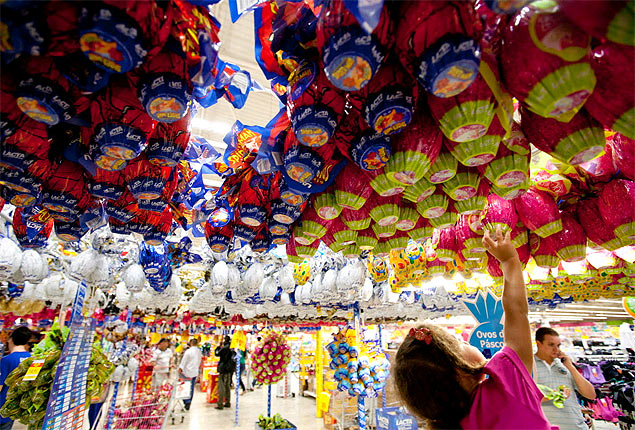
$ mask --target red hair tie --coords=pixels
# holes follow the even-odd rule
[[[432,340],[432,334],[430,330],[426,328],[418,328],[420,329],[411,328],[409,332],[408,336],[413,337],[418,341],[423,341],[427,344],[430,344]]]

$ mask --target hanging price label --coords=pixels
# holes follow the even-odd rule
[[[45,361],[44,359],[39,359],[37,360],[33,360],[32,364],[31,365],[28,369],[22,380],[25,381],[32,381],[36,379],[40,372],[42,368]]]

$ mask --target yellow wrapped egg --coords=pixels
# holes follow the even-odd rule
[[[369,254],[367,264],[368,270],[372,277],[375,282],[382,282],[388,280],[388,274],[385,260],[372,254]]]
[[[311,270],[307,260],[304,260],[300,263],[295,263],[293,271],[293,277],[297,285],[303,285],[307,283],[311,276]]]

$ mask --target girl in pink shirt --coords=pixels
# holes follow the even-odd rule
[[[398,350],[392,372],[396,388],[401,398],[410,411],[426,421],[429,427],[435,429],[518,429],[553,430],[559,428],[550,426],[542,411],[540,403],[543,396],[532,379],[533,357],[528,312],[528,305],[520,260],[508,232],[504,237],[499,226],[493,239],[486,229],[483,242],[488,252],[500,261],[504,276],[503,306],[505,313],[504,331],[505,347],[488,362],[479,350],[465,342],[459,341],[443,328],[426,323],[411,331]]]

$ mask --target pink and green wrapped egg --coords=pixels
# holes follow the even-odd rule
[[[415,203],[418,203],[424,200],[434,193],[436,189],[436,185],[430,183],[426,178],[422,178],[413,185],[409,187],[404,191],[403,196],[404,199]]]
[[[391,250],[404,250],[408,245],[409,237],[406,232],[398,232],[388,239],[388,245]]]
[[[485,249],[482,243],[482,236],[480,233],[473,231],[469,224],[469,217],[465,215],[461,215],[458,220],[455,228],[456,238],[457,242],[464,246],[462,254],[465,259],[479,259],[485,251]]]
[[[562,221],[560,212],[552,195],[531,186],[528,191],[513,201],[514,206],[519,218],[526,227],[540,237],[546,237],[557,233],[562,230]]]
[[[463,201],[476,196],[481,179],[481,177],[476,170],[471,170],[466,168],[460,167],[454,177],[442,184],[442,188],[445,194],[447,195],[455,201]]]
[[[357,211],[349,209],[343,208],[339,219],[351,230],[363,230],[369,228],[372,220],[369,214],[369,210],[367,207],[371,203],[369,203]]]
[[[598,80],[595,88],[585,105],[585,109],[604,126],[627,136],[635,140],[635,105],[632,95],[635,91],[635,77],[632,71],[635,60],[635,48],[610,43],[606,43],[593,48],[591,64]]]
[[[387,239],[383,239],[379,241],[374,250],[374,253],[377,257],[384,258],[388,256],[390,251],[390,247],[388,242]]]
[[[616,133],[607,137],[607,146],[611,147],[613,161],[615,166],[625,178],[635,182],[635,140],[622,135],[618,133]]]
[[[455,208],[454,202],[449,200],[448,206],[445,212],[441,216],[429,219],[431,225],[438,229],[444,229],[448,228],[452,226],[457,223],[458,217],[458,213]]]
[[[337,202],[341,207],[355,210],[359,210],[366,202],[373,192],[372,188],[368,186],[369,184],[369,179],[360,168],[350,162],[342,170],[335,180],[334,188],[334,192]]]
[[[387,197],[382,197],[377,195],[373,195],[370,200],[369,214],[375,223],[381,226],[386,226],[394,224],[399,220],[400,208],[399,206],[400,200],[397,196]]]
[[[546,118],[553,118],[564,123],[568,122],[580,109],[593,91],[596,84],[596,77],[589,62],[590,37],[575,26],[559,11],[555,1],[547,0],[532,3],[521,10],[506,29],[500,57],[504,86],[512,95],[536,114]]]
[[[607,144],[604,148],[604,152],[599,156],[589,161],[576,166],[576,170],[579,175],[583,177],[585,182],[591,186],[597,184],[609,182],[618,173],[613,161],[612,146]]]
[[[345,246],[342,250],[342,254],[347,258],[354,258],[359,257],[359,256],[362,251],[358,245],[356,244],[350,244]]]
[[[521,184],[514,187],[506,188],[501,188],[491,184],[491,191],[500,197],[506,200],[512,201],[525,193],[529,187],[531,182],[529,178]]]
[[[375,192],[382,197],[386,197],[395,196],[403,193],[406,188],[406,185],[400,184],[390,180],[389,175],[382,173],[377,175],[370,181],[370,185]]]
[[[373,223],[371,227],[376,236],[379,240],[386,239],[392,237],[396,232],[396,223],[385,226],[375,223]]]
[[[436,229],[433,234],[432,240],[436,247],[436,254],[438,259],[445,262],[449,262],[455,260],[458,256],[458,245],[456,239],[456,232],[454,227],[449,227],[441,230]]]
[[[467,142],[456,142],[445,138],[444,145],[461,164],[465,166],[472,167],[481,166],[488,163],[495,157],[503,137],[506,132],[501,123],[497,115],[495,115],[487,131],[483,136]]]
[[[446,194],[441,191],[443,190],[437,189],[434,193],[426,199],[418,203],[417,204],[417,211],[424,217],[430,219],[442,216],[446,211],[448,207],[449,200]]]
[[[307,259],[312,258],[315,254],[320,244],[320,241],[316,240],[309,245],[296,245],[296,252],[299,257]]]
[[[493,120],[496,102],[491,90],[480,74],[479,74],[471,86],[457,96],[450,98],[440,98],[428,95],[428,103],[432,114],[446,138],[454,142],[462,143],[472,141],[485,136]]]
[[[521,112],[523,130],[533,145],[557,159],[571,165],[577,165],[591,160],[602,153],[606,141],[601,124],[591,117],[586,110],[582,110],[572,117],[570,121],[564,124],[556,120],[539,116],[524,108]]]
[[[604,185],[600,192],[598,206],[602,217],[612,229],[616,236],[629,244],[635,243],[635,182],[624,179],[616,179]]]
[[[430,223],[428,219],[423,217],[419,217],[413,229],[409,230],[408,234],[412,240],[417,241],[423,241],[431,237],[433,233],[434,227]]]
[[[435,162],[428,170],[424,176],[430,183],[435,184],[442,183],[452,178],[456,174],[457,168],[457,159],[450,153],[446,151],[441,151]]]
[[[513,120],[511,127],[510,133],[508,137],[504,138],[502,142],[509,150],[521,155],[527,155],[531,153],[530,145],[529,141],[522,130],[521,125],[517,122]]]
[[[446,269],[446,262],[443,261],[438,258],[435,258],[427,262],[427,268],[429,275],[433,277],[437,276],[441,276],[445,273]]]
[[[411,186],[424,177],[430,166],[434,164],[441,150],[443,137],[435,123],[424,113],[419,113],[415,117],[408,128],[393,139],[393,153],[384,170],[388,178],[395,183],[405,186]]]
[[[483,228],[487,228],[492,236],[494,237],[498,226],[500,226],[503,234],[511,231],[518,221],[518,217],[511,202],[500,197],[493,193],[488,196],[488,203],[482,215],[482,221]]]
[[[314,195],[312,201],[313,206],[319,217],[327,221],[339,217],[342,210],[342,207],[338,204],[334,193],[329,191],[324,191],[324,192]]]
[[[616,236],[612,228],[602,217],[598,205],[598,198],[589,198],[591,199],[581,200],[577,205],[577,217],[589,240],[595,244],[609,251],[613,251],[627,245],[628,242]]]
[[[402,200],[400,211],[400,217],[396,224],[397,230],[403,231],[407,231],[412,230],[415,226],[421,215],[417,211],[415,206],[406,204]]]
[[[297,224],[294,228],[291,238],[297,242],[297,245],[305,246],[309,246],[318,240],[314,237],[304,235],[304,232],[301,225]]]
[[[302,214],[300,222],[304,235],[309,237],[313,237],[318,239],[325,235],[327,231],[326,223],[319,217],[313,208],[307,208]]]
[[[559,9],[565,14],[567,18],[577,26],[598,40],[607,40],[612,42],[631,46],[635,45],[635,36],[633,26],[634,15],[635,13],[632,3],[627,0],[600,0],[591,2],[580,8],[580,4],[574,0],[559,0]]]
[[[560,260],[556,253],[556,241],[555,236],[550,236],[543,238],[532,232],[529,236],[529,242],[532,256],[536,262],[537,265],[541,267],[553,268],[558,267]]]
[[[519,223],[514,226],[511,231],[511,241],[515,248],[519,248],[527,244],[529,239],[529,233],[526,227]]]
[[[458,213],[467,215],[474,214],[480,214],[487,204],[487,198],[490,193],[490,186],[489,181],[481,180],[477,190],[476,195],[465,200],[457,201],[454,203]]]
[[[357,240],[356,242],[361,250],[373,250],[377,244],[378,240],[376,235],[372,228],[368,228],[358,232]]]
[[[332,235],[336,243],[338,243],[342,246],[349,245],[355,243],[357,236],[357,231],[349,229],[340,219],[336,219],[329,222],[328,229]]]
[[[495,186],[499,188],[511,188],[516,187],[526,182],[529,178],[530,153],[528,152],[524,155],[519,154],[511,150],[505,145],[500,145],[496,157],[485,166],[479,166],[478,170]]]
[[[586,235],[582,227],[569,213],[562,212],[562,230],[553,236],[557,256],[563,260],[569,262],[580,261],[584,259],[586,255],[586,244],[587,240]]]

